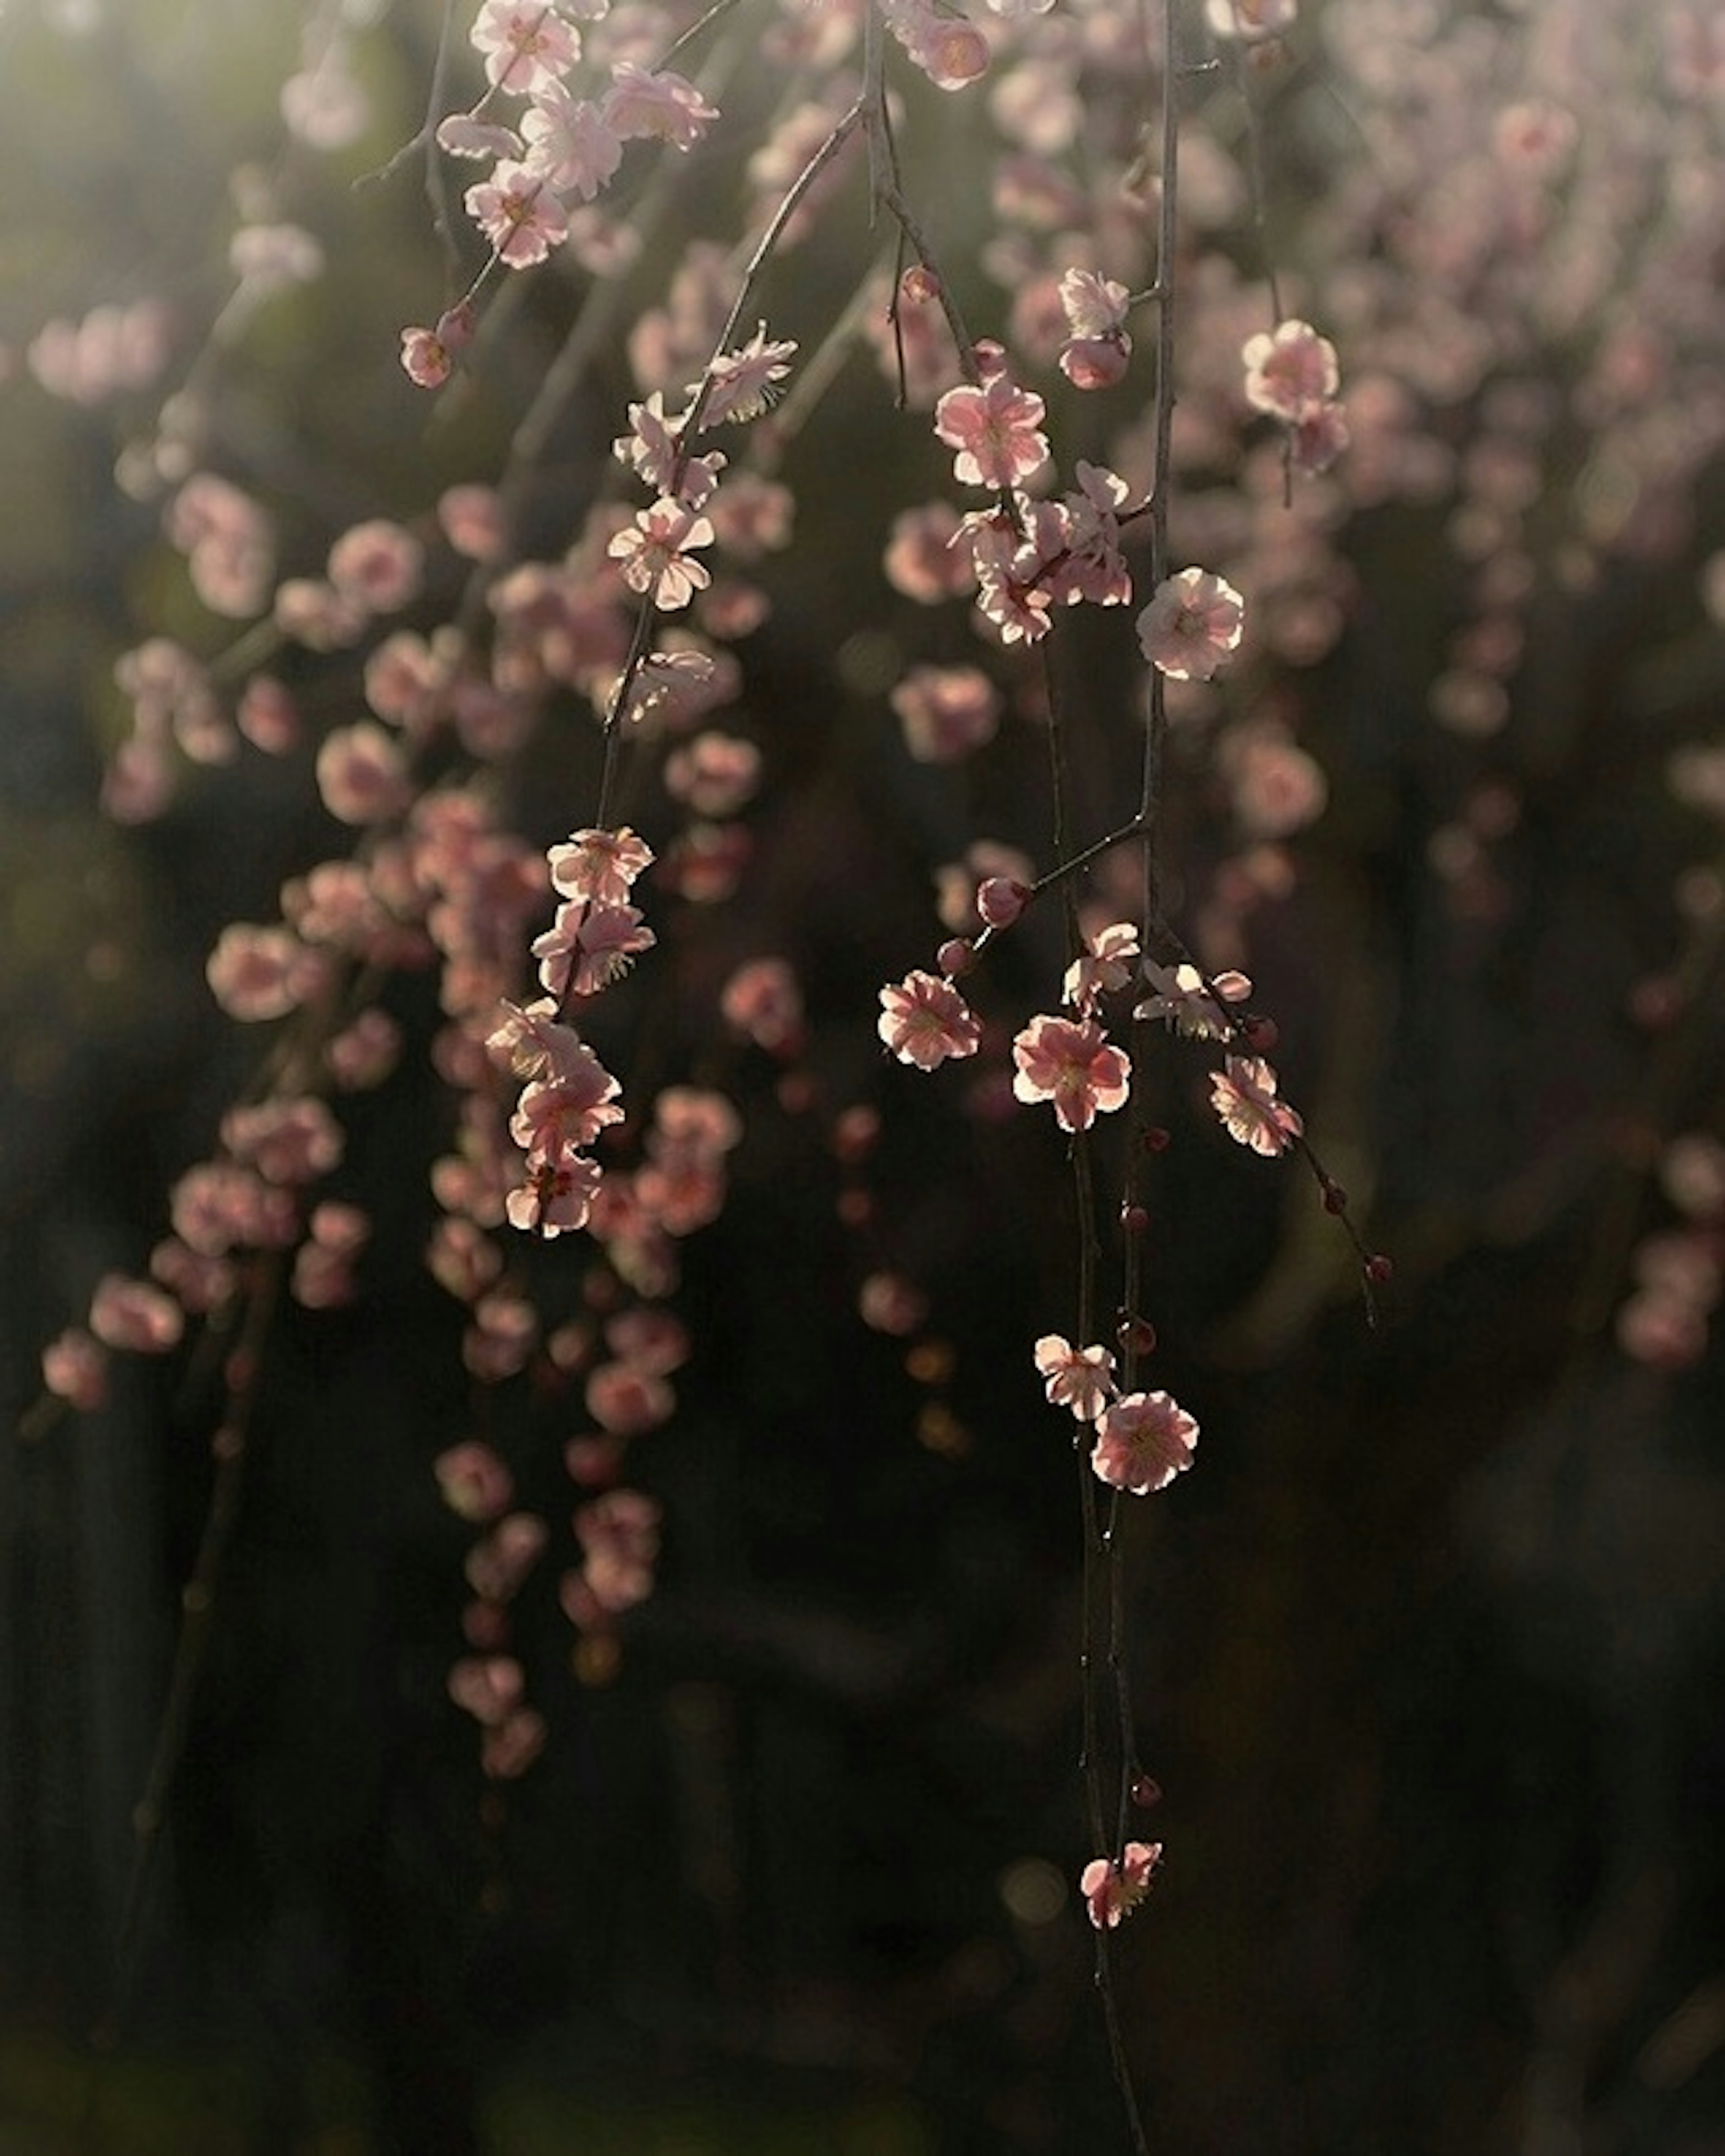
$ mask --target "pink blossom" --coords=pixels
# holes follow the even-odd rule
[[[1263,1059],[1229,1055],[1224,1070],[1212,1080],[1212,1103],[1231,1137],[1266,1158],[1281,1154],[1303,1132],[1303,1123],[1296,1111],[1276,1098],[1277,1080],[1272,1067]]]
[[[386,821],[400,814],[408,805],[413,793],[405,758],[398,742],[372,721],[364,721],[331,731],[321,747],[316,762],[316,782],[326,809],[341,821],[357,826]]]
[[[1165,675],[1175,680],[1209,680],[1241,643],[1245,606],[1239,593],[1221,578],[1191,567],[1163,582],[1138,619],[1137,633],[1145,658]]]
[[[471,1590],[484,1600],[496,1604],[506,1603],[516,1594],[546,1548],[550,1532],[544,1522],[532,1512],[516,1512],[498,1520],[490,1532],[473,1546],[464,1562],[464,1575]]]
[[[687,1147],[705,1157],[717,1158],[734,1149],[742,1139],[742,1122],[735,1107],[724,1096],[709,1089],[683,1086],[665,1088],[655,1105],[655,1135],[681,1147]]]
[[[373,613],[397,612],[418,593],[422,578],[424,550],[419,540],[399,524],[379,517],[353,526],[334,542],[327,560],[329,583],[345,598]]]
[[[624,1111],[615,1099],[621,1089],[619,1081],[584,1044],[560,1058],[556,1078],[527,1085],[510,1126],[511,1135],[528,1155],[530,1166],[547,1160],[560,1163],[575,1148],[593,1144],[603,1129],[624,1121]]]
[[[1254,837],[1276,839],[1288,837],[1322,816],[1327,799],[1327,784],[1322,771],[1309,753],[1266,727],[1254,731],[1230,747],[1224,759],[1235,814],[1245,830]]]
[[[108,1350],[83,1327],[68,1327],[44,1349],[42,1358],[43,1382],[48,1392],[80,1412],[91,1412],[105,1405],[108,1396]]]
[[[483,1658],[465,1657],[453,1665],[448,1680],[448,1693],[455,1704],[487,1726],[501,1722],[520,1699],[525,1681],[521,1665],[511,1657],[495,1656]]]
[[[555,190],[590,202],[615,174],[623,154],[623,140],[598,105],[589,100],[574,99],[560,81],[538,90],[522,120],[521,131],[526,145],[525,164]]]
[[[988,40],[973,25],[960,17],[944,15],[926,0],[898,0],[887,16],[889,26],[911,59],[937,88],[950,91],[963,89],[986,72],[991,55]]]
[[[328,651],[351,646],[362,634],[367,617],[366,612],[324,580],[307,578],[286,578],[276,588],[272,610],[275,624],[284,637],[314,650]]]
[[[645,1599],[652,1590],[654,1563],[659,1546],[659,1507],[649,1499],[631,1490],[614,1490],[578,1508],[572,1523],[585,1557],[583,1578],[600,1612],[616,1614]]]
[[[671,753],[664,767],[664,783],[670,794],[701,816],[716,818],[736,814],[755,794],[760,778],[762,757],[754,742],[710,729]]]
[[[503,1255],[495,1245],[473,1220],[459,1216],[446,1216],[438,1222],[426,1254],[427,1266],[438,1283],[459,1301],[473,1302],[494,1283],[503,1267]]]
[[[341,1159],[344,1141],[341,1127],[323,1101],[314,1096],[235,1106],[223,1116],[221,1127],[222,1141],[236,1161],[253,1168],[269,1183],[290,1187],[309,1183],[330,1172]]]
[[[1028,887],[1015,880],[1001,876],[993,876],[983,879],[978,887],[974,901],[977,911],[985,927],[1000,931],[1009,927],[1019,917],[1031,894]]]
[[[468,187],[463,199],[469,214],[490,242],[499,259],[511,268],[522,268],[541,263],[567,234],[567,216],[546,181],[522,163],[506,159],[498,163],[490,179]]]
[[[1090,390],[1112,386],[1124,376],[1132,344],[1124,326],[1131,296],[1125,286],[1084,268],[1069,269],[1060,280],[1059,296],[1070,334],[1060,353],[1060,368],[1078,388]]]
[[[619,1361],[599,1365],[588,1375],[584,1393],[585,1405],[592,1419],[610,1436],[624,1438],[636,1437],[666,1421],[675,1409],[675,1393],[664,1377]]]
[[[365,663],[363,680],[366,701],[375,715],[413,733],[423,733],[433,721],[448,676],[445,664],[422,637],[402,629],[387,638],[370,653]]]
[[[721,993],[721,1011],[727,1024],[770,1055],[793,1051],[800,1042],[803,1021],[803,996],[793,970],[783,958],[764,957],[747,963],[731,976]]]
[[[1280,37],[1293,28],[1298,14],[1298,0],[1206,0],[1205,16],[1208,26],[1214,34],[1252,44]]]
[[[1138,1392],[1122,1395],[1105,1409],[1096,1423],[1097,1439],[1091,1457],[1092,1470],[1101,1481],[1138,1496],[1162,1490],[1189,1466],[1198,1433],[1198,1424],[1165,1391]]]
[[[1096,1422],[1114,1394],[1112,1353],[1099,1344],[1076,1349],[1063,1336],[1048,1335],[1037,1339],[1034,1352],[1037,1369],[1045,1380],[1046,1395],[1050,1404],[1067,1407],[1079,1422]]]
[[[580,55],[579,34],[547,0],[485,0],[470,33],[470,41],[484,55],[486,80],[495,87],[516,95],[540,90],[568,71]]]
[[[792,341],[768,341],[764,321],[746,346],[718,357],[708,374],[706,395],[700,408],[702,429],[715,427],[727,420],[744,422],[760,417],[777,398],[778,386],[790,372],[788,362],[798,347]]]
[[[1101,338],[1118,335],[1123,329],[1131,297],[1126,286],[1086,268],[1070,268],[1060,280],[1059,299],[1072,337]]]
[[[625,905],[631,886],[655,858],[651,849],[627,824],[611,830],[587,828],[572,833],[568,840],[552,846],[547,855],[552,884],[565,897],[609,906]]]
[[[994,684],[978,668],[968,665],[944,666],[916,665],[891,690],[889,700],[900,721],[910,754],[920,762],[956,763],[994,737],[1002,702]]]
[[[495,487],[470,482],[448,487],[439,497],[436,511],[438,522],[451,548],[467,559],[483,563],[500,559],[506,549],[507,536],[501,499]]]
[[[870,1274],[861,1283],[858,1296],[858,1312],[869,1328],[892,1337],[906,1338],[922,1327],[927,1316],[927,1299],[901,1273],[882,1270]]]
[[[670,612],[687,604],[696,591],[708,586],[711,572],[684,551],[712,544],[714,534],[711,522],[675,498],[661,497],[647,508],[637,512],[633,526],[615,534],[607,547],[608,555],[623,562],[623,579],[631,590],[650,596],[660,609]]]
[[[668,1374],[686,1362],[691,1349],[687,1329],[673,1313],[659,1306],[637,1305],[617,1313],[605,1322],[604,1338],[615,1356],[638,1369],[657,1376]]]
[[[791,542],[795,501],[788,488],[746,469],[732,475],[711,503],[710,511],[720,547],[737,561],[755,561],[768,552],[784,548]]]
[[[244,1022],[270,1021],[298,1008],[321,988],[326,975],[323,962],[289,928],[234,923],[224,928],[206,965],[206,977],[217,1002],[229,1016]]]
[[[1334,397],[1340,381],[1336,348],[1307,321],[1291,317],[1281,322],[1272,332],[1253,336],[1242,347],[1246,399],[1254,408],[1294,424]]]
[[[227,1258],[200,1254],[177,1237],[169,1237],[158,1243],[150,1254],[150,1271],[188,1314],[205,1314],[218,1309],[232,1295],[235,1284],[235,1270]]]
[[[901,512],[894,520],[884,558],[885,572],[894,588],[922,604],[934,604],[947,598],[964,595],[974,588],[975,573],[967,549],[954,543],[963,527],[957,511],[947,502],[939,502]]]
[[[1086,1902],[1091,1922],[1098,1930],[1115,1928],[1147,1898],[1153,1875],[1161,1858],[1163,1845],[1127,1841],[1122,1859],[1096,1858],[1086,1866],[1080,1878],[1080,1889]]]
[[[1106,337],[1069,339],[1063,344],[1057,360],[1060,371],[1077,388],[1089,393],[1114,387],[1124,378],[1129,364],[1132,341],[1122,331]]]
[[[1050,444],[1040,429],[1046,410],[1040,397],[1017,387],[1003,371],[979,387],[966,384],[946,392],[935,408],[934,429],[938,438],[956,451],[954,473],[961,483],[1009,490],[1038,470],[1048,459]]]
[[[183,1330],[183,1312],[177,1301],[156,1285],[111,1272],[101,1278],[93,1295],[88,1327],[96,1339],[110,1348],[131,1353],[161,1353],[177,1344]]]
[[[400,364],[412,382],[424,388],[439,388],[448,380],[454,367],[454,354],[434,330],[420,326],[409,326],[400,332]]]
[[[604,120],[614,133],[622,138],[653,137],[686,152],[720,115],[685,78],[668,70],[649,71],[626,59],[612,66],[613,84],[603,105]]]
[[[1063,999],[1084,1017],[1092,1017],[1102,996],[1122,990],[1132,978],[1132,963],[1139,956],[1138,933],[1134,924],[1116,921],[1086,937],[1084,952],[1068,967],[1063,979]]]
[[[521,140],[512,128],[479,119],[471,113],[457,113],[446,116],[438,125],[434,135],[439,147],[452,157],[482,162],[521,156]]]
[[[533,941],[530,950],[539,964],[539,979],[547,993],[561,1000],[570,995],[588,997],[597,993],[625,973],[632,957],[653,946],[656,939],[636,907],[571,901],[558,908],[552,928]]]
[[[171,1194],[171,1219],[177,1235],[201,1257],[221,1257],[237,1248],[280,1249],[290,1247],[298,1236],[298,1217],[294,1199],[287,1190],[270,1185],[253,1170],[230,1161],[196,1164],[177,1180]]]
[[[254,675],[247,682],[236,706],[235,724],[243,737],[262,753],[284,755],[297,745],[300,732],[298,709],[292,695],[281,682],[269,675]]]
[[[573,1029],[557,1019],[557,1005],[551,998],[542,998],[522,1009],[503,998],[499,1004],[502,1019],[485,1040],[485,1050],[493,1061],[520,1078],[556,1081],[561,1072],[578,1067],[589,1053]]]
[[[950,982],[922,972],[912,971],[900,985],[882,987],[880,996],[882,1009],[877,1029],[880,1039],[901,1061],[929,1071],[947,1059],[974,1055],[981,1042],[981,1024]]]
[[[463,1361],[470,1375],[482,1383],[495,1383],[524,1369],[531,1354],[537,1330],[538,1318],[532,1305],[521,1295],[503,1289],[485,1296],[472,1308],[472,1322],[463,1338]]]
[[[1224,1040],[1231,1037],[1235,1025],[1218,1004],[1248,1001],[1253,990],[1250,978],[1236,972],[1225,972],[1217,976],[1209,988],[1198,968],[1183,961],[1171,968],[1147,959],[1142,968],[1144,977],[1156,992],[1135,1009],[1135,1019],[1163,1019],[1175,1030],[1186,1038]]]
[[[1020,1102],[1051,1101],[1059,1126],[1070,1132],[1090,1128],[1097,1113],[1114,1111],[1124,1105],[1129,1095],[1131,1064],[1126,1053],[1108,1043],[1102,1028],[1092,1019],[1077,1021],[1040,1014],[1015,1036],[1013,1051],[1016,1070],[1012,1091]]]
[[[520,1707],[506,1714],[499,1723],[484,1727],[480,1748],[480,1768],[488,1779],[495,1780],[512,1779],[522,1775],[543,1748],[548,1731],[544,1717],[533,1708]]]
[[[664,411],[664,392],[656,389],[642,403],[631,403],[628,408],[630,432],[613,441],[613,455],[662,495],[670,493],[677,475],[682,429],[687,414],[668,417]]]
[[[1340,403],[1328,402],[1307,411],[1294,425],[1290,437],[1291,458],[1296,469],[1309,476],[1326,472],[1348,446],[1351,436],[1343,408]]]

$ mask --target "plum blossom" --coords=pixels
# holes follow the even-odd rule
[[[1209,985],[1197,967],[1184,961],[1171,968],[1146,960],[1142,975],[1156,992],[1135,1009],[1135,1019],[1162,1019],[1185,1038],[1224,1040],[1232,1036],[1234,1025],[1219,1004],[1248,1001],[1252,993],[1252,982],[1242,973],[1230,970],[1215,977]]]
[[[1224,1072],[1214,1075],[1212,1082],[1212,1103],[1231,1137],[1267,1158],[1281,1153],[1303,1132],[1303,1122],[1297,1111],[1276,1097],[1278,1079],[1266,1060],[1229,1055]]]
[[[1137,634],[1145,658],[1169,679],[1210,680],[1240,644],[1243,631],[1244,603],[1240,593],[1223,578],[1196,567],[1189,567],[1163,581],[1137,620]]]
[[[623,154],[622,139],[598,107],[590,100],[572,99],[564,84],[556,81],[536,92],[521,123],[526,167],[561,194],[572,194],[590,202],[615,174]]]
[[[424,547],[414,535],[393,521],[377,517],[352,527],[334,542],[327,560],[328,582],[343,598],[373,613],[393,613],[406,605],[418,593],[423,570]]]
[[[1123,988],[1132,977],[1132,963],[1139,955],[1138,932],[1134,924],[1116,921],[1086,937],[1085,950],[1067,968],[1063,981],[1063,999],[1084,1017],[1093,1016],[1101,997]]]
[[[1097,1857],[1085,1867],[1079,1881],[1091,1923],[1099,1930],[1115,1928],[1147,1897],[1154,1870],[1160,1861],[1163,1845],[1128,1841],[1120,1859]]]
[[[470,113],[457,113],[446,116],[439,124],[434,135],[439,147],[449,156],[480,162],[521,156],[521,141],[512,128],[480,120]]]
[[[1336,347],[1306,321],[1291,317],[1280,322],[1272,332],[1255,335],[1245,342],[1241,355],[1245,371],[1245,394],[1254,409],[1294,424],[1334,397],[1340,380]]]
[[[44,1348],[42,1358],[43,1381],[47,1392],[80,1412],[91,1412],[105,1405],[108,1396],[108,1350],[84,1327],[74,1327],[67,1328]]]
[[[162,1353],[177,1344],[183,1330],[183,1312],[177,1301],[156,1285],[112,1272],[101,1278],[92,1297],[88,1330],[105,1347],[126,1353]]]
[[[1137,1496],[1160,1491],[1189,1466],[1198,1434],[1198,1423],[1164,1391],[1137,1392],[1122,1396],[1104,1409],[1096,1423],[1097,1438],[1091,1459],[1093,1470],[1100,1481]]]
[[[664,392],[655,389],[643,403],[631,403],[627,408],[630,432],[613,440],[613,456],[639,475],[646,484],[661,495],[670,491],[677,475],[681,434],[687,414],[668,416],[664,408]]]
[[[320,793],[329,813],[344,823],[358,825],[383,822],[403,811],[413,792],[405,759],[398,743],[375,721],[367,721],[332,730],[321,746],[316,762],[316,776]]]
[[[470,33],[470,41],[483,54],[486,79],[495,88],[515,94],[536,92],[557,81],[580,57],[580,35],[547,0],[485,0]]]
[[[676,500],[663,496],[637,514],[633,526],[614,535],[607,553],[623,562],[623,579],[630,589],[651,597],[660,611],[674,611],[686,605],[698,589],[705,589],[711,582],[709,570],[684,551],[711,544],[715,535],[710,521]]]
[[[934,430],[939,439],[955,450],[954,472],[960,483],[1009,490],[1038,470],[1049,459],[1049,439],[1039,430],[1046,410],[1041,398],[1019,388],[1002,371],[981,385],[965,384],[947,391],[935,407]]]
[[[758,417],[770,408],[780,393],[778,387],[789,372],[789,362],[798,348],[793,341],[768,341],[764,321],[747,345],[716,358],[709,371],[706,397],[700,409],[702,429],[731,421],[745,422]]]
[[[631,1490],[611,1491],[577,1510],[572,1525],[585,1556],[580,1581],[600,1614],[616,1614],[644,1599],[652,1590],[654,1561],[658,1551],[660,1510],[653,1501]]]
[[[656,939],[636,907],[572,900],[558,908],[552,927],[534,940],[530,950],[538,962],[540,983],[548,995],[560,998],[593,996],[623,975],[634,956],[652,947]]]
[[[495,165],[490,179],[468,187],[463,199],[469,214],[490,242],[499,259],[510,268],[520,269],[542,263],[567,234],[567,218],[545,178],[523,163],[505,159]]]
[[[1014,1039],[1013,1052],[1016,1069],[1013,1089],[1016,1099],[1026,1103],[1050,1101],[1060,1127],[1071,1132],[1090,1128],[1097,1112],[1111,1112],[1122,1106],[1129,1096],[1131,1063],[1125,1052],[1110,1044],[1101,1027],[1093,1020],[1075,1021],[1055,1016],[1038,1015]]]
[[[899,719],[910,755],[920,762],[956,763],[993,737],[997,729],[1002,700],[997,688],[980,670],[970,665],[938,666],[917,664],[890,691],[889,701]]]
[[[322,983],[326,977],[324,963],[289,928],[231,922],[222,932],[206,966],[206,975],[213,996],[228,1015],[244,1023],[275,1019],[300,1006]]]
[[[565,897],[609,906],[626,905],[630,887],[655,859],[653,850],[626,824],[610,830],[588,827],[572,833],[568,840],[552,846],[547,854],[552,884]]]
[[[510,1124],[511,1135],[526,1153],[531,1167],[543,1159],[561,1160],[574,1148],[592,1144],[603,1129],[623,1121],[624,1111],[616,1099],[621,1090],[619,1081],[604,1069],[591,1050],[582,1045],[558,1065],[554,1076],[529,1082]]]
[[[1124,326],[1131,297],[1125,286],[1088,270],[1076,268],[1067,270],[1060,282],[1059,295],[1070,333],[1058,356],[1060,370],[1079,389],[1093,390],[1112,386],[1124,376],[1132,342]]]
[[[606,126],[619,138],[653,137],[686,152],[720,115],[692,84],[670,70],[650,71],[625,59],[612,66],[613,84],[602,108]]]
[[[1034,1353],[1037,1369],[1045,1379],[1045,1394],[1050,1404],[1067,1407],[1079,1422],[1096,1422],[1113,1394],[1114,1357],[1101,1344],[1076,1348],[1061,1335],[1047,1335],[1036,1340]]]
[[[882,1009],[877,1028],[880,1038],[901,1061],[929,1071],[947,1059],[974,1055],[981,1043],[981,1024],[951,983],[924,972],[912,970],[900,984],[883,986],[880,996]]]
[[[980,31],[962,18],[941,13],[927,0],[895,0],[884,12],[889,27],[910,58],[937,87],[950,91],[962,89],[986,72],[990,55],[988,42]]]
[[[1281,36],[1293,27],[1298,14],[1298,0],[1206,0],[1205,14],[1207,25],[1214,34],[1250,44],[1263,42]]]

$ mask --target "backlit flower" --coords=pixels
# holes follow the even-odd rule
[[[1146,660],[1173,680],[1210,680],[1241,641],[1245,607],[1240,594],[1222,578],[1196,567],[1189,567],[1163,582],[1137,620],[1137,634]]]
[[[1046,409],[1040,397],[1019,388],[1003,371],[982,386],[965,384],[946,392],[935,408],[934,429],[938,438],[955,450],[954,469],[957,478],[965,484],[1009,490],[1040,469],[1050,454],[1047,438],[1039,430]]]
[[[1277,1078],[1272,1068],[1266,1060],[1230,1055],[1224,1072],[1216,1075],[1212,1081],[1212,1103],[1231,1137],[1266,1158],[1283,1152],[1303,1131],[1303,1121],[1294,1109],[1276,1098]]]
[[[1125,1052],[1110,1044],[1101,1027],[1093,1020],[1077,1021],[1044,1015],[1034,1018],[1014,1039],[1013,1051],[1016,1069],[1013,1092],[1021,1102],[1051,1101],[1060,1127],[1071,1132],[1090,1128],[1097,1113],[1113,1111],[1123,1106],[1129,1095],[1131,1064]]]
[[[902,1062],[930,1070],[946,1060],[974,1055],[981,1042],[981,1024],[951,983],[921,971],[912,971],[901,984],[883,986],[880,997],[882,1009],[877,1028],[880,1040]]]
[[[1163,1391],[1134,1392],[1115,1400],[1098,1418],[1096,1442],[1091,1455],[1091,1468],[1101,1481],[1135,1496],[1162,1490],[1189,1466],[1198,1433],[1197,1421]]]
[[[1147,1897],[1153,1874],[1162,1855],[1162,1844],[1127,1843],[1122,1859],[1096,1858],[1084,1868],[1079,1884],[1086,1902],[1091,1922],[1098,1929],[1115,1928]]]

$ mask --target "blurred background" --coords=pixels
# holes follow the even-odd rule
[[[696,1342],[673,1422],[639,1442],[630,1475],[665,1507],[654,1598],[629,1615],[619,1657],[574,1668],[548,1579],[519,1605],[532,1694],[549,1727],[543,1756],[519,1780],[490,1783],[448,1691],[470,1532],[439,1503],[431,1460],[464,1432],[459,1311],[429,1280],[430,1168],[449,1103],[425,1062],[435,990],[408,979],[391,1004],[418,1052],[351,1116],[344,1193],[377,1224],[360,1294],[336,1312],[290,1312],[272,1346],[235,1537],[131,1953],[133,1814],[212,1481],[207,1402],[177,1366],[129,1364],[107,1406],[46,1424],[36,1412],[43,1348],[110,1269],[141,1270],[174,1178],[247,1081],[253,1045],[219,1017],[203,961],[223,925],[272,918],[281,880],[330,853],[307,752],[189,767],[162,813],[117,823],[97,803],[122,735],[118,655],[163,632],[223,647],[162,533],[163,401],[210,466],[268,500],[285,570],[314,566],[346,526],[382,510],[424,518],[441,490],[495,477],[591,272],[517,281],[440,402],[413,390],[394,359],[444,289],[419,167],[373,176],[414,131],[442,11],[427,4],[260,9],[248,0],[10,0],[0,8],[0,2148],[23,2155],[1108,2151],[1126,2147],[1074,1882],[1087,1848],[1077,1775],[1078,1521],[1069,1447],[1028,1345],[1072,1311],[1070,1182],[1051,1127],[883,1061],[875,993],[942,934],[933,873],[988,838],[1047,865],[1035,695],[1007,667],[1001,737],[973,767],[929,765],[908,748],[887,693],[906,665],[978,661],[956,607],[937,615],[883,576],[886,534],[906,504],[952,494],[925,419],[870,351],[848,361],[784,453],[795,542],[761,574],[737,725],[762,747],[748,873],[733,897],[660,917],[662,947],[603,1021],[616,1068],[647,1040],[738,1100],[746,1132],[724,1215],[685,1245],[676,1302]],[[1152,2146],[1175,2156],[1721,2156],[1725,2152],[1725,1383],[1710,1317],[1725,1228],[1725,38],[1716,9],[1328,0],[1247,80],[1263,130],[1243,133],[1240,83],[1192,85],[1180,557],[1235,563],[1264,638],[1235,703],[1176,708],[1170,853],[1183,929],[1214,965],[1242,964],[1282,1034],[1276,1059],[1370,1245],[1394,1256],[1378,1323],[1310,1179],[1234,1147],[1214,1124],[1200,1057],[1149,1077],[1173,1141],[1156,1164],[1147,1309],[1201,1440],[1195,1472],[1131,1512],[1128,1619],[1142,1761],[1164,1793],[1141,1830],[1166,1845],[1154,1898],[1119,1935],[1117,1981]],[[1302,309],[1336,338],[1355,446],[1291,509],[1237,405],[1240,337],[1263,326],[1265,246]],[[964,264],[977,327],[1029,337],[1013,293],[1040,265],[986,184],[1004,120],[906,85],[907,182]],[[703,1045],[732,970],[771,954],[797,968],[809,1012],[805,1077],[832,1107],[877,1108],[870,1235],[842,1219],[834,1149],[770,1055]],[[1062,661],[1081,773],[1076,813],[1106,829],[1135,798],[1129,654],[1080,624]],[[639,388],[619,347],[562,417],[523,495],[530,550],[554,553]],[[536,845],[583,821],[598,767],[590,713],[551,709],[506,775],[516,826]],[[817,343],[873,257],[855,176],[762,310],[774,332]],[[690,235],[735,225],[742,151],[715,136],[624,283],[620,326],[661,292]],[[1008,1034],[1045,1007],[1060,963],[1052,923],[1004,946],[988,992]],[[284,120],[284,80],[338,53],[359,116],[330,140]],[[292,224],[323,259],[275,289],[236,285],[234,229]],[[1240,777],[1255,742],[1312,764],[1323,814],[1278,821]],[[1136,418],[1050,391],[1075,451],[1130,465]],[[889,1264],[922,1311],[908,1334],[870,1326],[859,1284]],[[644,757],[624,813],[659,844],[679,814]],[[567,1510],[560,1449],[521,1467],[524,1495]],[[334,670],[307,673],[319,723],[352,704]],[[1076,10],[1101,69],[1115,13]],[[745,79],[735,110],[770,119],[772,85]]]

